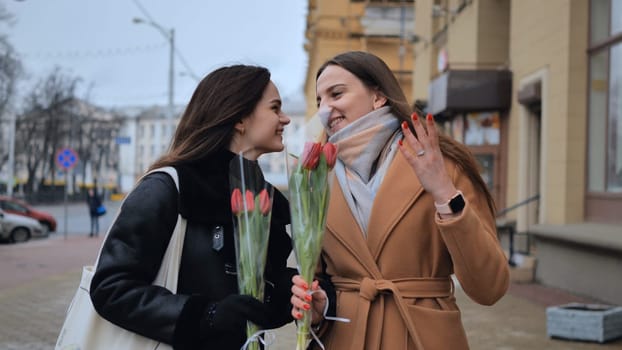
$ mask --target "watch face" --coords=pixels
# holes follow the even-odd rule
[[[450,208],[453,213],[457,213],[461,212],[464,209],[465,203],[464,199],[461,193],[459,195],[451,199],[449,203]]]

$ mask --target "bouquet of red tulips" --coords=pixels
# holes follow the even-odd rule
[[[233,217],[237,267],[237,277],[240,294],[251,295],[262,302],[264,298],[264,272],[266,261],[269,238],[273,189],[271,185],[265,181],[260,169],[256,163],[246,160],[240,155],[235,157],[230,164],[231,208]],[[259,331],[259,327],[249,322],[247,326],[247,337],[251,337]],[[248,350],[260,350],[259,341],[257,339],[248,343]]]
[[[291,215],[292,238],[300,275],[308,282],[312,282],[321,251],[329,197],[329,184],[328,173],[334,166],[336,160],[337,150],[335,145],[330,143],[323,144],[312,142],[307,142],[301,155],[293,165],[288,164],[289,176],[289,199]],[[302,320],[297,323],[297,350],[304,350],[307,346],[311,321],[311,311],[304,311]]]

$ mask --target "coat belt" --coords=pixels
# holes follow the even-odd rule
[[[360,350],[365,348],[365,342],[369,310],[377,295],[383,292],[392,295],[409,334],[418,350],[423,350],[422,343],[404,302],[404,297],[413,298],[443,298],[453,295],[453,284],[451,278],[408,278],[391,280],[364,278],[360,280],[351,279],[333,276],[331,280],[337,290],[344,292],[359,292],[358,309],[353,342],[351,346],[351,350]],[[377,344],[369,344],[369,349],[379,349],[381,327],[374,327],[373,332],[377,333],[372,339],[377,339]],[[381,302],[379,306],[382,315],[385,303]]]

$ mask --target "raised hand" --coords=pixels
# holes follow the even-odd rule
[[[402,122],[402,128],[406,144],[399,140],[400,150],[415,172],[425,190],[433,196],[435,202],[439,204],[447,202],[457,191],[451,179],[446,170],[439,144],[439,140],[438,131],[432,115],[428,114],[426,118],[426,126],[424,126],[416,113],[412,113],[412,121],[416,136],[411,132],[406,122]]]

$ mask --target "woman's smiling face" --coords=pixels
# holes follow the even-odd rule
[[[266,87],[260,100],[251,114],[236,125],[236,127],[240,132],[235,135],[229,150],[235,153],[244,152],[244,157],[255,160],[262,154],[266,153],[282,151],[284,147],[283,140],[283,135],[284,127],[290,123],[290,118],[282,111],[281,106],[282,103],[280,95],[275,85],[271,80]]]
[[[381,107],[386,103],[386,98],[374,90],[364,85],[363,82],[347,70],[337,65],[328,65],[318,77],[316,84],[317,105],[319,109],[321,118],[328,135],[332,135],[354,121],[376,109]]]

